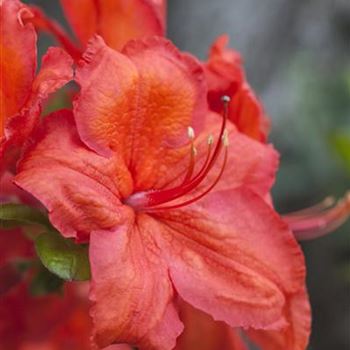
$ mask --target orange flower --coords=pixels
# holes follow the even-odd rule
[[[39,120],[43,101],[53,92],[68,82],[72,77],[72,59],[60,48],[50,48],[43,58],[40,70],[36,75],[37,58],[36,43],[36,34],[33,26],[25,21],[33,16],[28,7],[16,0],[4,0],[0,1],[1,17],[0,68],[1,72],[0,111],[0,170],[17,159],[18,150],[23,144]]]
[[[48,117],[37,131],[19,167],[16,183],[35,196],[47,207],[52,224],[66,237],[72,237],[81,242],[88,242],[92,277],[90,295],[93,305],[94,341],[101,348],[115,342],[134,344],[143,349],[170,349],[175,347],[177,337],[184,328],[177,311],[177,295],[186,302],[235,328],[244,327],[277,331],[286,328],[289,315],[286,311],[292,300],[304,290],[305,267],[301,250],[287,226],[264,199],[269,194],[277,164],[277,155],[271,146],[258,142],[240,133],[228,119],[228,98],[224,100],[223,117],[207,110],[207,96],[205,75],[199,62],[188,54],[182,54],[167,40],[159,38],[129,42],[120,53],[106,46],[101,37],[94,37],[77,69],[76,78],[81,90],[74,103],[74,117],[70,111],[60,111]],[[308,328],[306,328],[303,342],[307,341]],[[310,315],[307,311],[304,318],[309,319]]]

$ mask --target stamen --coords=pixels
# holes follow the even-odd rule
[[[158,210],[158,206],[165,203],[173,201],[185,195],[193,190],[201,184],[213,167],[221,152],[222,147],[225,147],[225,158],[223,166],[216,181],[198,198],[196,197],[191,203],[208,193],[216,184],[219,180],[221,176],[226,163],[227,154],[228,138],[226,127],[226,123],[228,116],[228,104],[230,99],[227,95],[222,98],[224,108],[223,115],[223,119],[218,140],[212,153],[212,148],[215,140],[211,134],[208,138],[208,149],[206,158],[201,168],[196,176],[192,177],[195,166],[195,161],[196,149],[194,145],[194,140],[195,134],[192,127],[188,127],[188,136],[191,141],[191,149],[190,164],[183,181],[180,185],[170,189],[162,190],[156,190],[139,193],[135,193],[126,200],[125,203],[141,210]],[[186,203],[181,204],[186,206]]]
[[[319,212],[319,213],[328,208],[334,205],[336,201],[334,197],[330,196],[328,196],[323,200],[319,203],[308,208],[288,213],[288,218],[289,216],[291,220],[293,216],[298,217],[310,214],[314,214]]]
[[[170,209],[176,209],[181,207],[186,206],[195,202],[202,198],[212,190],[217,184],[222,176],[227,162],[228,155],[227,146],[228,148],[228,144],[226,137],[224,142],[224,140],[222,141],[225,147],[224,161],[223,162],[222,166],[218,175],[212,184],[204,192],[197,196],[187,201],[177,204],[169,206],[161,206],[153,208],[148,209],[148,211],[154,211]]]
[[[350,214],[350,192],[345,195],[346,196],[333,207],[329,207],[330,199],[326,198],[323,202],[311,208],[301,211],[300,215],[295,213],[284,215],[283,219],[289,226],[298,240],[309,240],[323,236],[335,230],[349,218]]]

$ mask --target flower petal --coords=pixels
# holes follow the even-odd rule
[[[33,82],[32,93],[32,99],[46,99],[48,95],[54,92],[63,86],[73,78],[73,68],[72,70],[73,60],[63,49],[55,47],[50,47],[42,59],[41,67],[38,73]]]
[[[119,343],[129,343],[145,349],[171,349],[175,346],[176,338],[182,331],[183,327],[172,302],[173,296],[173,289],[168,274],[167,267],[161,259],[159,248],[153,237],[143,229],[148,224],[146,218],[137,218],[134,226],[120,226],[117,231],[92,232],[90,243],[90,255],[92,278],[92,284],[90,297],[94,304],[91,314],[94,322],[94,340],[99,347],[104,347],[114,342]]]
[[[289,323],[288,326],[279,331],[261,331],[252,329],[247,331],[248,336],[263,350],[305,350],[307,346],[311,328],[311,314],[310,307],[306,290],[304,288],[302,291],[290,297],[285,308],[285,317]]]
[[[73,60],[63,49],[51,47],[43,57],[40,71],[31,83],[30,91],[27,97],[25,105],[21,109],[17,110],[15,114],[9,117],[6,127],[5,136],[1,141],[0,146],[0,154],[2,156],[0,167],[4,168],[12,163],[17,161],[19,150],[34,129],[39,120],[43,101],[51,94],[71,80],[73,76],[73,72],[72,68]]]
[[[123,162],[116,157],[108,159],[100,156],[88,149],[81,142],[77,134],[71,111],[60,111],[46,118],[42,126],[35,134],[32,141],[33,145],[27,150],[19,166],[19,172],[15,179],[16,184],[35,196],[46,206],[50,213],[50,219],[54,226],[66,237],[77,237],[84,240],[93,229],[105,229],[113,227],[122,222],[129,214],[129,209],[121,204],[119,199],[123,193],[128,195],[132,187],[131,177]]]
[[[227,95],[231,97],[231,102],[229,108],[229,118],[237,127],[239,131],[258,141],[265,142],[268,134],[270,123],[263,110],[262,106],[246,81],[242,65],[241,59],[238,53],[232,49],[226,47],[230,38],[226,35],[221,35],[214,43],[211,48],[208,61],[205,66],[205,70],[208,83],[208,100],[211,110],[218,112],[221,108],[219,97],[223,95]]]
[[[265,115],[261,104],[248,84],[244,83],[232,97],[232,102],[229,107],[229,118],[237,127],[239,131],[254,139],[265,143],[266,141],[270,126],[270,122]]]
[[[117,152],[123,156],[133,175],[136,190],[151,189],[156,181],[168,172],[169,166],[176,164],[183,155],[180,151],[181,146],[187,138],[187,126],[202,121],[206,109],[204,76],[200,65],[187,55],[182,55],[170,42],[160,38],[152,38],[146,41],[135,41],[128,44],[124,51],[126,56],[106,47],[101,38],[95,37],[85,55],[85,60],[77,70],[77,80],[81,87],[81,93],[74,105],[75,115],[80,136],[87,145],[100,153],[107,155]]]
[[[304,287],[305,267],[301,250],[287,226],[261,198],[250,191],[242,188],[236,190],[211,193],[202,200],[182,210],[161,211],[154,215],[163,226],[162,237],[170,242],[163,249],[168,255],[168,261],[171,278],[180,296],[193,306],[212,315],[215,320],[222,320],[234,327],[248,326],[260,328],[273,327],[272,323],[280,320],[285,302],[285,295],[299,290]]]
[[[1,13],[1,37],[0,50],[1,54],[0,65],[1,72],[7,73],[2,75],[1,79],[0,100],[1,107],[0,116],[0,137],[2,137],[6,120],[22,108],[31,92],[31,88],[36,68],[36,34],[32,25],[23,23],[24,18],[32,16],[28,8],[17,0],[3,0],[0,5]]]
[[[184,323],[185,328],[184,331],[178,339],[175,350],[188,350],[192,349],[211,350],[248,350],[241,337],[240,336],[239,331],[233,329],[223,322],[216,322],[208,315],[203,312],[192,307],[188,304],[183,302],[180,305],[180,315],[181,319]]]
[[[120,50],[128,40],[154,35],[164,35],[165,27],[165,19],[163,16],[163,1],[147,0],[80,0],[79,2],[67,0],[61,0],[61,4],[63,8],[67,18],[79,40],[85,45],[92,36],[96,33],[102,36],[108,45],[115,49]]]

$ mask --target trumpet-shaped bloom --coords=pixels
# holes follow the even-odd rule
[[[65,15],[75,35],[78,40],[78,44],[67,35],[62,27],[56,22],[48,17],[37,7],[32,8],[35,15],[33,22],[38,29],[48,32],[54,35],[64,48],[76,59],[78,59],[86,46],[89,39],[95,34],[102,36],[107,44],[114,49],[119,50],[130,40],[155,35],[162,36],[165,34],[166,20],[166,0],[82,0],[78,1],[60,0]]]
[[[72,77],[72,59],[61,48],[50,48],[43,58],[40,70],[36,75],[37,56],[36,47],[36,35],[33,25],[25,22],[33,16],[28,7],[16,0],[4,0],[0,2],[1,16],[1,41],[0,46],[1,58],[0,62],[1,76],[1,82],[0,101],[1,105],[0,116],[0,155],[1,159],[0,170],[9,162],[13,162],[19,149],[37,123],[40,115],[43,101],[52,93],[69,81]]]
[[[272,185],[277,164],[277,155],[271,146],[256,141],[240,132],[227,118],[227,99],[224,103],[223,117],[208,111],[205,75],[199,62],[190,56],[182,54],[169,42],[160,38],[129,42],[120,53],[106,46],[101,37],[94,37],[77,70],[76,79],[82,90],[74,102],[74,117],[70,111],[60,111],[48,117],[37,131],[20,164],[15,183],[35,196],[47,207],[52,224],[66,237],[72,237],[81,242],[88,242],[92,277],[90,295],[93,305],[91,312],[94,324],[93,339],[100,348],[113,343],[129,343],[144,349],[173,349],[183,328],[176,306],[177,297],[232,327],[251,327],[256,329],[279,330],[288,328],[290,319],[287,311],[292,300],[304,290],[304,261],[300,249],[288,227],[264,200]],[[305,318],[310,319],[308,310],[300,309]],[[305,325],[304,342],[309,329]]]

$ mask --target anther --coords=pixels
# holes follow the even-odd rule
[[[221,97],[222,102],[226,104],[230,102],[231,100],[231,98],[227,95],[225,95]]]
[[[193,140],[195,138],[195,134],[194,130],[190,125],[187,129],[188,136],[190,140]]]
[[[209,135],[207,143],[209,144],[207,145],[212,145],[214,143],[214,139],[212,135]]]

